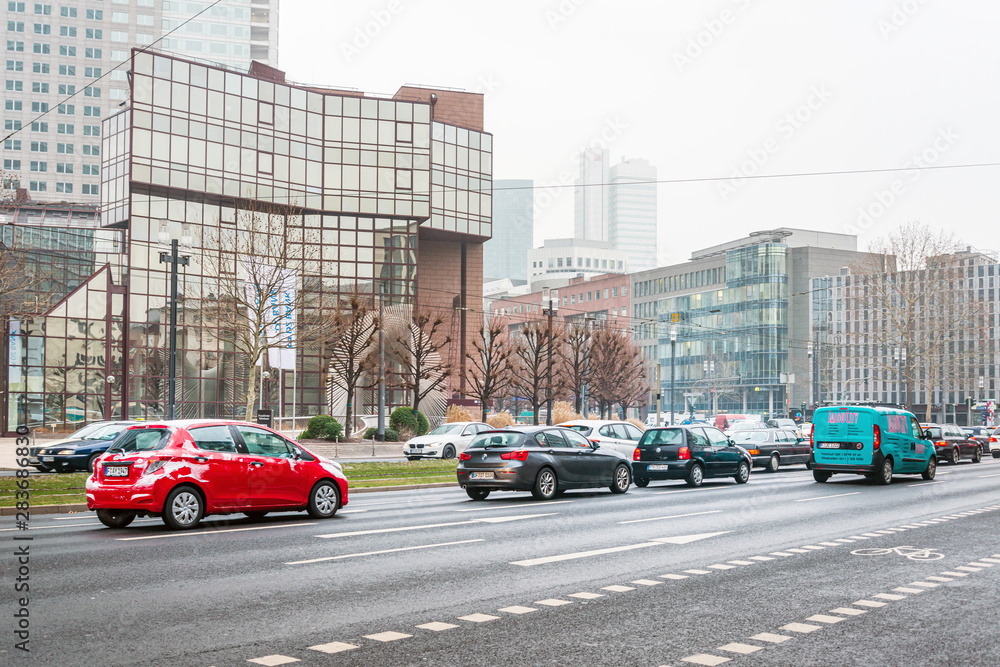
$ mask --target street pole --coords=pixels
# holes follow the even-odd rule
[[[547,337],[548,335],[547,384],[546,392],[547,398],[547,412],[546,425],[552,425],[552,389],[553,325],[553,302],[550,295],[547,305],[548,309],[547,315],[548,319]]]
[[[671,348],[671,377],[670,400],[670,425],[674,426],[675,400],[675,356],[677,332],[676,326],[672,326],[670,330]]]
[[[379,282],[379,366],[378,389],[377,422],[377,433],[376,440],[382,442],[385,438],[385,381],[384,376],[385,372],[384,353],[384,298],[385,286],[384,282]]]
[[[661,365],[658,361],[656,368],[656,391],[655,395],[656,399],[656,427],[660,426],[661,388]]]
[[[187,266],[189,262],[189,257],[179,255],[179,242],[176,238],[170,241],[170,252],[160,252],[159,257],[160,262],[170,264],[170,295],[168,373],[167,419],[172,420],[176,418],[176,363],[178,279],[178,265]]]

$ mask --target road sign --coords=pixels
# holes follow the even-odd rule
[[[268,427],[272,427],[272,410],[257,410],[256,417],[256,424],[263,425]]]

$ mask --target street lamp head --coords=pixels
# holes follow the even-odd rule
[[[192,229],[190,225],[182,225],[182,228],[180,240],[180,246],[186,248],[191,248],[193,244],[193,238]]]
[[[158,243],[165,246],[170,244],[170,238],[169,223],[165,222],[161,222],[159,226],[158,237]]]
[[[264,379],[266,379],[270,377],[270,375],[269,371],[265,371],[267,370],[263,371],[262,370],[261,377]]]
[[[106,375],[106,383],[110,385],[115,383],[116,382],[116,378],[112,375],[108,375],[107,377]]]
[[[677,327],[675,326],[671,326],[670,329],[670,338],[671,342],[676,342],[677,338]]]
[[[550,299],[551,295],[551,289],[548,287],[543,287],[542,290],[542,298],[544,301],[548,301]]]

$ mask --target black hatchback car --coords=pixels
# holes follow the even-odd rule
[[[777,472],[779,465],[805,464],[809,461],[811,450],[808,442],[803,442],[794,431],[778,428],[764,429],[732,432],[731,438],[737,445],[747,449],[752,458],[754,467],[764,467],[769,472]]]
[[[705,478],[731,476],[740,484],[746,483],[749,479],[753,461],[747,450],[738,445],[720,430],[710,426],[676,426],[663,428],[653,428],[645,431],[633,454],[633,477],[637,486],[644,487],[652,480],[685,480],[689,486],[699,487]]]
[[[493,491],[530,491],[537,500],[548,500],[568,489],[606,487],[616,494],[626,493],[631,484],[631,474],[627,458],[619,452],[599,446],[572,429],[546,426],[530,426],[480,432],[460,455],[456,479],[472,500],[483,500]]]
[[[973,463],[979,463],[982,459],[984,448],[975,438],[966,434],[959,426],[952,424],[940,424],[925,423],[920,425],[933,441],[938,459],[956,466],[962,458],[969,457]]]

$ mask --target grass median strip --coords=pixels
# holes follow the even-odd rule
[[[457,460],[389,462],[367,462],[343,464],[343,470],[351,488],[367,488],[456,481]],[[88,473],[43,474],[31,471],[28,489],[32,506],[80,503],[86,502],[85,485]],[[0,480],[0,507],[13,507],[20,499],[15,495],[19,491],[18,482],[23,479],[12,476],[2,476]]]

